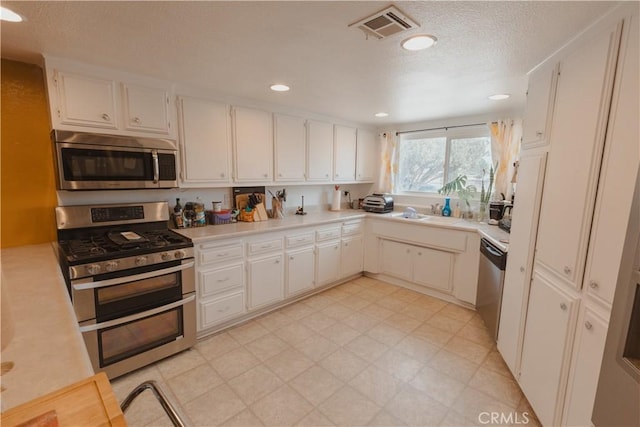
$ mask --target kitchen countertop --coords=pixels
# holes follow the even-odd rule
[[[478,232],[481,236],[486,238],[503,251],[508,252],[508,245],[509,233],[495,226],[462,219],[449,217],[431,216],[424,220],[408,219],[398,216],[402,212],[394,212],[383,214],[370,213],[359,210],[348,210],[337,211],[311,211],[306,215],[289,215],[282,219],[272,219],[260,222],[240,222],[228,224],[174,230],[198,243],[218,239],[237,238],[259,233],[283,230],[307,226],[315,226],[329,223],[368,217],[368,218],[410,223],[410,224],[451,229],[472,232]]]
[[[13,336],[1,354],[2,362],[14,362],[13,368],[2,376],[1,410],[3,411],[86,378],[94,374],[73,310],[52,244],[38,244],[1,250],[2,274],[2,332]]]

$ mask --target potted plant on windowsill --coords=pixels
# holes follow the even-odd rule
[[[448,195],[455,192],[460,200],[464,201],[467,207],[467,216],[471,214],[471,207],[469,201],[478,192],[475,186],[471,184],[467,185],[467,175],[460,175],[451,181],[443,185],[443,187],[438,190],[438,194]]]
[[[491,197],[495,171],[498,166],[498,162],[497,164],[491,166],[489,170],[489,184],[487,189],[485,191],[484,181],[484,177],[487,170],[483,169],[482,181],[480,197],[480,202],[478,216],[478,220],[482,222],[487,221],[488,217],[488,208]]]

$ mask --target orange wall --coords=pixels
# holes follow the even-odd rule
[[[50,125],[45,91],[43,70],[34,65],[1,59],[1,116],[0,229],[0,247],[4,248],[9,247],[50,242],[56,240],[56,233],[54,209],[57,203],[53,155],[50,138]]]

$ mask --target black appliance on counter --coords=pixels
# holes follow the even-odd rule
[[[72,303],[94,370],[105,372],[109,378],[114,378],[190,347],[195,343],[196,329],[194,254],[192,240],[168,229],[169,211],[167,202],[108,205],[71,206],[56,208],[59,262],[71,297]]]
[[[379,193],[374,193],[365,197],[363,203],[363,209],[368,212],[379,213],[387,213],[393,211],[394,205],[393,199],[390,195]]]

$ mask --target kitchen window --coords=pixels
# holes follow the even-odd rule
[[[397,147],[398,165],[396,179],[396,193],[436,193],[445,183],[454,179],[459,175],[467,175],[467,185],[474,185],[480,191],[483,175],[483,169],[487,171],[484,181],[488,181],[488,171],[492,164],[491,155],[491,141],[489,130],[486,126],[478,126],[472,128],[430,131],[401,134]]]

